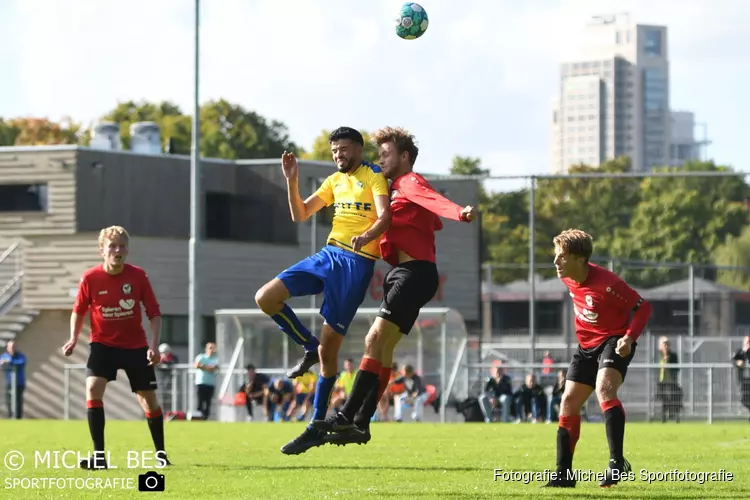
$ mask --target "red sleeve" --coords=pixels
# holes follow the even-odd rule
[[[399,189],[409,201],[417,204],[439,216],[457,221],[464,221],[461,217],[461,212],[463,208],[448,199],[437,192],[431,187],[414,175],[407,174],[408,178],[399,185]]]
[[[87,313],[89,309],[91,303],[89,290],[88,281],[85,276],[80,279],[78,290],[74,304],[73,308],[73,312],[79,315],[83,315]]]
[[[142,276],[141,297],[141,301],[145,307],[147,318],[152,319],[155,317],[161,316],[160,307],[147,275],[144,273]]]
[[[630,287],[627,283],[620,279],[618,279],[611,288],[616,297],[621,300],[623,307],[633,312],[626,334],[636,340],[637,340],[645,328],[651,316],[652,310],[651,304],[641,297],[640,294]]]

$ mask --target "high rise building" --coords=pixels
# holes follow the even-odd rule
[[[695,131],[696,125],[705,125],[703,124],[696,124],[694,113],[687,111],[672,111],[671,115],[670,138],[671,136],[670,153],[670,159],[669,164],[672,166],[679,166],[689,161],[699,161],[701,158],[701,149],[709,143],[705,138],[702,140],[697,140],[695,136]]]
[[[670,159],[669,65],[666,27],[632,24],[627,14],[594,18],[585,28],[584,43],[580,49],[578,56],[561,64],[559,94],[553,105],[552,122],[552,172],[566,172],[571,165],[580,164],[598,165],[604,161],[620,156],[630,156],[634,170],[641,171],[667,164]]]

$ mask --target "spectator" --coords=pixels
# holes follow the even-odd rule
[[[743,345],[742,349],[738,350],[733,359],[737,368],[738,376],[740,385],[741,403],[750,411],[750,336],[745,336],[743,340]]]
[[[542,361],[544,367],[542,371],[543,375],[550,375],[552,370],[551,366],[555,363],[551,355],[550,351],[545,351],[544,354]]]
[[[398,363],[393,362],[391,368],[388,384],[378,405],[378,409],[377,418],[381,421],[389,421],[389,412],[390,408],[394,403],[394,396],[402,391],[402,387],[394,386],[393,384],[396,379],[399,378],[399,372]]]
[[[245,402],[248,413],[248,419],[251,420],[254,418],[254,406],[259,405],[266,410],[265,398],[270,384],[270,380],[268,376],[261,373],[257,373],[255,366],[251,364],[246,365],[247,377],[247,381],[239,388],[238,392],[245,394]]]
[[[511,405],[513,400],[512,382],[510,376],[506,375],[504,366],[498,366],[493,369],[494,375],[489,378],[485,385],[484,392],[479,398],[480,405],[485,418],[485,422],[489,422],[493,421],[493,417],[494,409],[500,406],[503,422],[510,422]]]
[[[659,381],[657,387],[657,399],[662,401],[662,415],[661,419],[663,423],[674,417],[678,424],[680,420],[680,411],[682,407],[682,392],[678,382],[679,369],[675,367],[669,367],[669,365],[678,363],[678,357],[670,348],[668,337],[661,337],[659,341],[659,349],[660,355],[659,362],[660,366],[659,375]]]
[[[290,415],[293,415],[295,411],[298,411],[297,417],[297,421],[302,421],[305,417],[309,409],[313,402],[317,381],[317,375],[309,369],[307,372],[295,379],[293,383],[296,394],[289,411]]]
[[[557,377],[553,387],[547,410],[547,423],[556,422],[559,416],[559,408],[561,403],[561,399],[564,392],[566,377],[566,371],[563,369],[557,369]]]
[[[351,393],[353,386],[356,373],[354,369],[354,363],[352,359],[346,359],[344,363],[344,370],[340,373],[335,386],[330,405],[334,411],[339,411],[343,406],[346,400]]]
[[[277,413],[280,420],[288,421],[291,415],[290,411],[291,403],[294,393],[294,388],[292,383],[289,379],[283,378],[278,378],[271,383],[267,391],[265,400],[266,402],[266,412],[268,421],[275,421]]]
[[[399,384],[403,384],[404,388],[404,392],[394,397],[394,417],[397,422],[403,422],[402,413],[404,405],[411,405],[413,409],[412,412],[412,419],[416,421],[421,421],[425,402],[429,397],[422,380],[420,376],[415,373],[412,365],[405,365],[402,377],[394,380],[394,385]]]
[[[198,401],[198,411],[204,420],[208,420],[210,416],[212,403],[219,367],[219,360],[216,351],[216,345],[212,342],[208,342],[205,347],[205,352],[197,356],[194,362],[194,366],[198,371],[196,375],[196,382]]]
[[[8,413],[8,418],[22,419],[23,413],[23,394],[25,390],[25,370],[27,361],[26,356],[15,348],[15,342],[11,340],[7,343],[6,352],[0,355],[0,364],[5,372],[6,388],[6,401]],[[12,410],[15,402],[15,412]],[[15,387],[12,386],[15,381]],[[12,397],[15,393],[15,398]]]
[[[516,393],[517,418],[516,423],[523,421],[530,421],[534,423],[541,421],[542,415],[542,409],[546,400],[543,388],[536,382],[536,378],[534,374],[528,374],[525,379],[525,383]]]
[[[161,358],[159,365],[156,367],[160,376],[159,385],[160,388],[165,391],[170,392],[172,388],[172,369],[175,364],[179,363],[178,357],[172,353],[171,346],[167,343],[163,343],[159,345],[159,351]]]

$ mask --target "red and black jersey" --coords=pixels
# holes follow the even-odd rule
[[[609,337],[627,335],[637,340],[645,327],[651,315],[651,305],[615,273],[589,262],[588,276],[583,283],[578,283],[569,278],[562,278],[563,283],[568,287],[573,301],[576,317],[575,322],[577,338],[582,348],[587,349],[598,346]]]
[[[90,268],[82,275],[73,311],[81,316],[91,311],[91,342],[96,342],[107,346],[128,349],[136,349],[148,346],[141,310],[141,303],[145,308],[147,317],[150,319],[161,315],[160,307],[146,273],[143,269],[126,263],[121,273],[114,275],[107,273],[101,265]]]
[[[403,251],[416,260],[421,260],[436,263],[435,232],[441,230],[443,226],[440,216],[460,222],[462,208],[435,191],[421,175],[411,172],[396,179],[391,186],[392,223],[381,239],[380,248],[382,259],[395,267],[398,263],[398,250]]]

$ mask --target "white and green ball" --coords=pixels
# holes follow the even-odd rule
[[[428,15],[425,10],[420,4],[412,2],[407,2],[401,7],[400,16],[396,28],[396,33],[400,38],[410,40],[419,38],[425,33],[429,25]]]

